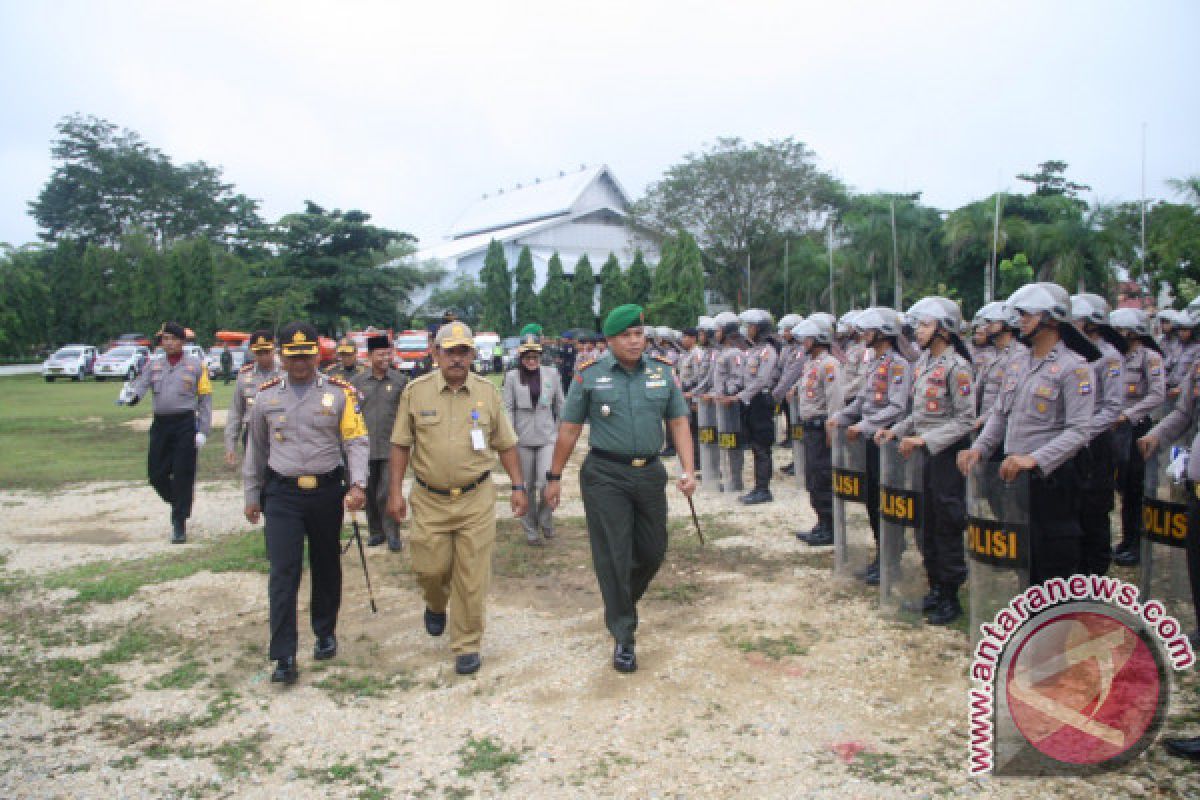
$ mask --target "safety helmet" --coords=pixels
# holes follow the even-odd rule
[[[827,346],[832,344],[834,332],[832,325],[825,318],[817,318],[817,314],[800,322],[791,329],[792,336],[797,339],[812,338],[817,342]]]
[[[780,318],[778,325],[780,331],[790,332],[803,318],[801,315],[793,313],[789,313]]]
[[[1150,321],[1148,316],[1143,310],[1132,308],[1120,308],[1111,312],[1109,316],[1109,323],[1114,329],[1131,331],[1139,336],[1150,336]]]
[[[1083,320],[1098,325],[1109,323],[1110,309],[1108,302],[1102,296],[1092,293],[1083,293],[1070,296],[1072,320]]]
[[[993,301],[986,304],[976,312],[972,321],[972,325],[976,327],[994,322],[1010,323],[1011,314],[1006,304],[1002,301]]]
[[[827,312],[815,312],[807,318],[816,322],[820,325],[823,320],[824,324],[831,332],[835,331],[838,324],[837,318]]]
[[[915,325],[923,320],[931,319],[949,333],[958,334],[962,323],[961,311],[957,303],[945,297],[939,296],[928,296],[919,300],[908,310],[907,315],[910,324]]]
[[[1195,327],[1200,324],[1200,296],[1189,303],[1184,312],[1180,312],[1179,317],[1182,320],[1186,320],[1186,323],[1180,322],[1188,327]]]
[[[754,308],[743,311],[739,316],[740,321],[748,326],[751,325],[758,327],[760,333],[770,333],[774,328],[774,321],[770,313],[762,309]]]
[[[739,317],[730,311],[724,311],[717,314],[714,320],[714,327],[725,334],[729,334],[737,331],[739,326]]]
[[[699,316],[696,327],[698,331],[715,332],[717,326],[713,317],[707,316]]]
[[[1050,282],[1038,282],[1024,285],[1013,293],[1006,304],[1015,311],[1028,314],[1045,313],[1058,322],[1068,321],[1070,317],[1070,299],[1067,290],[1057,284]]]
[[[886,307],[871,307],[860,313],[854,321],[854,327],[864,331],[877,331],[885,336],[892,337],[901,335],[902,323],[899,313],[894,310]]]
[[[855,321],[857,317],[861,312],[857,310],[852,310],[844,313],[838,320],[836,326],[836,330],[839,335],[847,335],[853,332],[855,325]]]

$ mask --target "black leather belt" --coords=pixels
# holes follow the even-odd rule
[[[807,429],[824,429],[826,421],[826,416],[819,416],[808,420],[801,420],[801,424]]]
[[[419,486],[433,493],[444,496],[457,497],[472,490],[480,485],[490,477],[490,470],[483,473],[473,482],[465,486],[448,489],[437,488],[429,485],[419,477],[414,475],[414,479]]]
[[[287,476],[280,474],[269,468],[266,472],[267,478],[276,480],[288,486],[302,490],[309,491],[334,485],[341,485],[345,469],[340,466],[328,473],[291,476]]]
[[[590,453],[603,460],[638,467],[642,467],[652,463],[658,459],[658,454],[653,454],[646,456],[632,456],[615,453],[594,447],[590,449]]]

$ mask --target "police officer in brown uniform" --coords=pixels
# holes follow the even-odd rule
[[[270,570],[268,582],[271,631],[269,657],[277,662],[271,681],[292,684],[297,678],[296,658],[297,640],[296,604],[306,540],[311,574],[310,619],[316,639],[314,659],[331,659],[338,651],[335,631],[341,596],[340,535],[344,509],[354,512],[364,507],[369,445],[366,428],[357,405],[357,392],[349,383],[317,372],[318,343],[315,327],[294,321],[279,331],[285,374],[262,385],[248,419],[247,450],[243,466],[246,518],[255,524],[263,513]]]
[[[230,403],[224,435],[225,461],[228,466],[237,466],[237,443],[239,438],[245,441],[244,426],[260,386],[279,375],[281,370],[275,355],[274,334],[268,330],[258,330],[250,337],[249,348],[253,356],[252,362],[242,366],[238,373],[235,389]]]
[[[965,479],[956,464],[957,454],[967,446],[976,411],[969,351],[959,337],[962,316],[957,304],[947,298],[932,296],[921,299],[909,309],[908,316],[916,325],[915,335],[922,352],[915,365],[909,414],[891,427],[875,433],[876,444],[899,437],[899,453],[903,458],[922,448],[929,453],[922,478],[925,503],[919,543],[930,590],[921,603],[931,625],[948,625],[963,614],[957,594],[967,575],[963,537],[966,521]]]
[[[787,390],[786,395],[797,397],[797,423],[804,427],[805,484],[811,506],[817,517],[817,523],[809,532],[796,532],[796,537],[812,546],[825,546],[833,543],[834,535],[832,517],[832,452],[824,429],[830,413],[842,407],[841,388],[841,362],[829,351],[834,342],[834,322],[825,315],[815,314],[793,327],[792,334],[800,349],[792,359],[803,365],[803,373],[796,384]]]
[[[336,350],[336,362],[327,368],[326,374],[350,382],[367,370],[359,364],[357,346],[353,339],[344,336],[338,343]]]
[[[186,543],[186,520],[190,517],[193,501],[197,454],[206,441],[211,425],[212,391],[207,368],[199,359],[182,353],[187,332],[179,323],[165,322],[157,335],[165,354],[154,358],[132,383],[123,388],[117,404],[134,406],[148,390],[153,393],[153,420],[149,431],[150,443],[147,458],[149,482],[161,498],[171,506],[172,543]]]
[[[397,552],[403,548],[397,524],[387,514],[387,497],[390,485],[389,472],[391,449],[391,438],[401,394],[408,381],[407,377],[392,367],[392,346],[387,334],[376,334],[367,338],[369,369],[354,377],[351,382],[359,394],[361,410],[369,433],[370,447],[366,501],[366,511],[369,533],[368,546],[377,546],[387,542],[390,551]]]
[[[847,438],[852,441],[861,436],[867,437],[866,504],[870,523],[877,547],[879,540],[879,484],[880,452],[873,439],[875,432],[892,425],[907,413],[912,377],[911,363],[896,349],[902,333],[902,323],[896,311],[883,307],[872,307],[858,314],[854,321],[855,327],[864,332],[864,344],[875,354],[865,370],[867,378],[858,395],[839,412],[829,418],[826,427],[831,435],[838,427],[847,427]],[[863,576],[868,585],[877,585],[879,581],[878,554]]]
[[[1114,472],[1113,431],[1123,407],[1123,355],[1129,345],[1109,324],[1109,306],[1104,298],[1088,292],[1071,296],[1072,318],[1076,326],[1100,351],[1102,357],[1091,362],[1095,391],[1095,411],[1092,417],[1088,443],[1076,457],[1080,480],[1080,523],[1082,534],[1080,549],[1080,573],[1106,575],[1112,559],[1111,515],[1114,505]]]
[[[424,624],[429,635],[441,636],[449,622],[456,673],[471,674],[481,666],[480,648],[484,627],[484,604],[491,573],[491,556],[496,532],[495,517],[496,488],[490,477],[497,456],[512,482],[510,503],[514,516],[523,517],[529,504],[516,449],[518,439],[504,410],[499,392],[491,382],[469,371],[475,354],[472,332],[463,322],[453,321],[440,327],[435,340],[438,369],[411,382],[403,393],[394,426],[388,512],[398,523],[404,520],[411,502],[413,514],[410,538],[412,564],[425,598]],[[411,462],[415,484],[406,503],[401,482]]]
[[[1152,414],[1159,410],[1166,399],[1166,380],[1162,357],[1158,350],[1158,345],[1151,336],[1148,316],[1139,309],[1122,308],[1110,313],[1109,322],[1130,344],[1123,361],[1124,407],[1118,418],[1113,436],[1117,475],[1117,490],[1122,499],[1121,508],[1122,536],[1113,554],[1113,561],[1123,567],[1139,564],[1145,465],[1140,452],[1132,443],[1145,435],[1153,424]]]
[[[1002,480],[1013,481],[1020,472],[1029,472],[1030,582],[1037,585],[1052,577],[1069,577],[1078,566],[1081,536],[1079,521],[1079,479],[1073,456],[1086,444],[1095,404],[1093,378],[1089,363],[1101,354],[1070,322],[1070,301],[1066,290],[1054,283],[1033,283],[1020,288],[1006,303],[1018,313],[1021,337],[1029,343],[1030,351],[1009,364],[1000,396],[975,443],[957,457],[960,470],[967,475],[975,464],[1002,446],[1005,456],[999,472]]]

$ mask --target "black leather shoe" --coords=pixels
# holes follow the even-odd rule
[[[173,519],[172,526],[172,536],[170,540],[172,544],[179,544],[186,543],[186,533],[185,522],[181,520],[175,521]]]
[[[435,612],[426,608],[424,614],[424,623],[427,633],[432,636],[441,636],[444,632],[446,626],[447,618],[446,612]]]
[[[739,499],[742,504],[747,505],[754,505],[773,501],[773,496],[769,489],[756,489]]]
[[[384,544],[387,539],[386,535],[380,531],[375,533],[371,533],[367,542],[367,546],[374,547]]]
[[[943,589],[937,605],[928,615],[927,620],[929,624],[943,626],[951,624],[962,616],[963,610],[959,601],[957,590],[948,588]]]
[[[1126,567],[1137,566],[1140,562],[1140,556],[1136,550],[1117,550],[1112,557],[1112,561],[1117,565]]]
[[[920,610],[925,613],[933,612],[938,606],[942,598],[942,587],[939,585],[934,585],[931,589],[920,601]]]
[[[296,664],[295,657],[285,657],[277,660],[276,667],[271,676],[271,682],[280,683],[287,685],[291,685],[295,683],[298,677],[298,671]]]
[[[870,586],[875,586],[879,585],[880,579],[880,568],[879,561],[876,559],[868,566],[864,575],[865,583]]]
[[[613,662],[613,667],[618,671],[624,673],[631,673],[637,670],[637,663],[634,645],[627,645],[617,644],[614,649]]]
[[[325,660],[333,658],[337,652],[337,641],[335,635],[331,634],[327,636],[318,637],[315,644],[313,658],[316,660]]]
[[[832,530],[827,528],[818,528],[811,533],[805,540],[809,546],[828,546],[834,544],[834,534]]]
[[[1200,761],[1200,737],[1194,737],[1190,738],[1184,738],[1164,739],[1163,744],[1168,753],[1177,757],[1183,758],[1195,761]]]
[[[468,653],[466,654],[460,654],[455,657],[455,670],[457,674],[462,675],[472,674],[478,671],[481,665],[481,656],[477,653]]]
[[[403,541],[398,533],[397,533],[387,535],[388,549],[392,552],[401,552],[403,549]]]

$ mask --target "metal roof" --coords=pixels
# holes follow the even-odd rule
[[[579,198],[589,186],[603,175],[607,176],[623,199],[628,204],[627,195],[604,164],[561,175],[517,188],[486,195],[462,214],[451,228],[449,235],[453,240],[563,216],[571,212]],[[508,238],[512,234],[506,229],[504,236]]]

